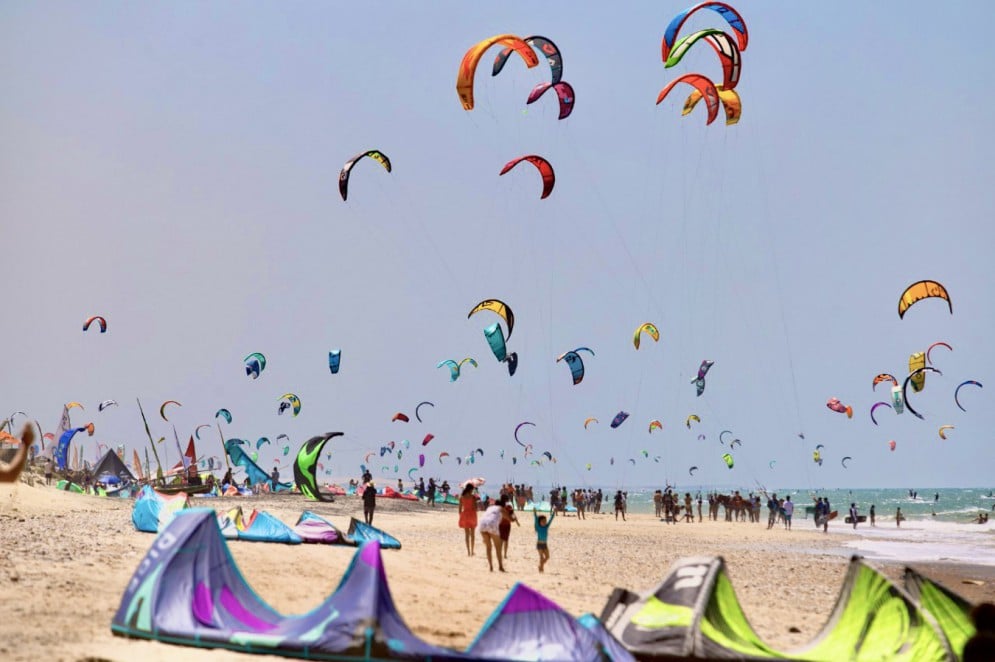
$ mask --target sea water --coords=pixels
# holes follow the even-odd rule
[[[846,551],[872,558],[905,562],[927,562],[946,561],[995,566],[995,493],[992,488],[828,489],[820,490],[766,487],[769,492],[776,492],[780,499],[790,494],[796,505],[794,527],[815,527],[814,516],[805,514],[805,506],[813,505],[815,497],[829,497],[831,508],[840,514],[829,525],[829,534],[857,534],[857,538],[841,542]],[[656,488],[639,487],[627,491],[627,508],[630,513],[654,514],[653,492]],[[851,503],[855,503],[860,515],[868,515],[871,504],[875,506],[876,526],[872,528],[869,519],[855,528],[845,522]],[[707,517],[707,487],[699,489],[675,489],[682,505],[686,491],[696,500],[700,491],[703,502],[703,515]],[[603,489],[602,512],[612,512],[615,489]],[[766,498],[759,488],[753,491],[761,496],[761,519],[765,527],[767,517]],[[974,523],[980,512],[988,513],[991,519],[985,524]],[[896,526],[896,512],[900,507],[905,520]],[[744,497],[750,494],[750,490],[740,490]],[[727,489],[721,489],[721,493],[732,493]]]

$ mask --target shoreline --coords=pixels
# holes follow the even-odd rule
[[[767,531],[765,523],[719,521],[667,526],[651,515],[633,514],[625,523],[608,514],[556,518],[550,530],[550,562],[545,573],[538,572],[531,512],[520,513],[521,527],[512,527],[506,573],[488,572],[483,542],[476,535],[476,556],[467,556],[455,506],[429,507],[413,501],[378,499],[374,524],[400,539],[403,549],[383,552],[387,577],[397,609],[414,634],[432,643],[463,649],[474,638],[517,580],[530,585],[576,616],[588,611],[598,615],[615,586],[641,592],[655,587],[678,557],[721,554],[745,615],[764,641],[782,651],[806,644],[821,630],[838,596],[850,555],[844,543],[861,539],[860,532],[823,534],[813,526]],[[133,501],[78,495],[22,484],[0,487],[0,600],[10,608],[0,625],[0,654],[6,659],[176,659],[246,660],[245,655],[112,637],[109,626],[126,584],[155,536],[135,531],[130,518]],[[228,541],[234,558],[246,579],[260,597],[282,613],[302,613],[314,607],[335,589],[356,549],[321,545],[288,545]],[[194,507],[264,509],[292,527],[302,510],[312,510],[344,529],[350,516],[362,517],[362,501],[356,497],[338,497],[334,503],[311,502],[298,495],[192,500]],[[938,562],[908,564],[973,602],[995,600],[995,566]],[[905,562],[870,558],[866,561],[893,580],[902,578]]]

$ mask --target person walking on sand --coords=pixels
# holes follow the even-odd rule
[[[490,571],[493,572],[492,548],[497,557],[500,572],[505,572],[503,565],[500,536],[500,526],[504,511],[505,497],[502,495],[499,501],[488,507],[480,518],[478,527],[485,546]]]
[[[621,490],[618,490],[614,498],[615,518],[617,522],[620,513],[621,513],[623,521],[625,521],[625,502]]]
[[[460,496],[458,509],[459,513],[459,527],[463,529],[465,533],[465,543],[468,556],[474,556],[475,538],[475,530],[477,526],[477,515],[476,504],[477,498],[474,494],[474,485],[471,483],[467,483]]]
[[[362,497],[363,501],[365,523],[368,525],[372,525],[373,518],[376,505],[376,489],[373,481],[371,480],[365,483],[364,489]]]
[[[854,502],[852,502],[849,510],[849,514],[852,522],[853,528],[856,529],[858,522],[858,511],[856,506]]]
[[[514,508],[511,502],[506,499],[503,510],[501,522],[499,526],[500,548],[500,554],[503,559],[507,561],[507,552],[511,526],[512,522],[520,526],[517,516],[515,515]]]
[[[785,529],[791,530],[791,524],[794,507],[789,494],[785,499],[782,507],[784,516]]]
[[[544,566],[549,560],[550,556],[548,548],[548,532],[552,522],[555,517],[555,511],[551,510],[548,520],[545,515],[540,516],[537,511],[534,511],[535,525],[535,530],[537,534],[537,548],[539,559],[539,573],[544,572]]]

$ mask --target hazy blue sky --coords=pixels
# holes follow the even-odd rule
[[[288,433],[295,443],[326,429],[346,432],[327,465],[338,476],[353,475],[365,452],[407,437],[414,446],[398,464],[405,473],[429,431],[427,475],[581,485],[717,484],[747,486],[990,486],[995,393],[993,219],[992,42],[967,30],[992,18],[989,4],[738,2],[751,33],[739,89],[745,110],[739,126],[704,125],[703,108],[682,119],[683,89],[655,107],[656,94],[671,78],[691,70],[720,78],[715,54],[702,43],[671,71],[659,60],[662,31],[686,2],[605,3],[9,2],[0,5],[0,231],[7,268],[0,290],[5,309],[0,415],[23,408],[50,432],[67,400],[84,402],[73,423],[96,422],[97,435],[82,442],[92,459],[96,443],[144,445],[135,397],[141,397],[156,436],[173,434],[156,412],[166,398],[184,403],[172,416],[182,438],[224,406],[235,415],[225,434],[252,440]],[[473,112],[463,111],[454,89],[458,63],[472,43],[502,32],[545,35],[557,42],[578,100],[572,117],[560,122],[552,94],[526,108],[527,92],[549,74],[513,59],[498,78],[489,76],[493,50],[481,60]],[[908,355],[942,339],[955,351],[936,350],[924,392],[912,396],[925,421],[881,411],[879,427],[870,422],[871,378],[883,371],[904,378]],[[518,318],[510,346],[522,359],[515,378],[493,359],[481,331],[495,316],[465,317],[475,302],[492,296],[508,302]],[[954,315],[938,300],[920,302],[900,321],[895,310],[902,289],[923,277],[942,281],[952,294]],[[522,435],[559,459],[540,468],[512,464],[514,426],[525,419],[537,423]],[[367,159],[353,170],[348,204],[338,198],[337,173],[349,156],[368,148],[382,149],[394,162],[392,175]],[[503,163],[528,152],[546,156],[557,170],[556,190],[541,201],[539,176],[527,163],[498,178]],[[575,387],[558,355],[579,345],[593,348],[584,382]],[[481,362],[452,384],[436,362],[466,355]],[[726,470],[717,434],[727,428],[742,440],[733,471]],[[439,451],[462,455],[480,446],[486,455],[468,470],[436,462]],[[265,353],[270,365],[256,382],[245,377],[242,358],[254,350]],[[661,340],[633,350],[631,332],[645,320],[660,327]],[[424,399],[436,403],[423,424],[389,422]],[[277,416],[277,398],[292,390],[304,401],[300,417]],[[700,399],[690,382],[704,357],[716,361]],[[965,395],[966,414],[955,407],[952,390],[967,378],[987,385]],[[855,407],[852,421],[824,407],[831,395]],[[106,315],[108,333],[81,333],[83,319]],[[718,17],[701,12],[685,28],[726,27]],[[329,375],[326,352],[342,347],[342,372]],[[376,474],[394,479],[392,457],[372,462]],[[632,417],[615,431],[607,423],[623,408]],[[810,460],[816,443],[825,444],[823,467]],[[122,405],[97,414],[96,403],[110,397]],[[941,424],[956,425],[945,443],[936,434]],[[683,423],[692,412],[703,420],[692,432]],[[200,452],[220,453],[216,433]],[[647,434],[648,421],[659,418],[665,430]],[[278,450],[261,451],[267,469]]]

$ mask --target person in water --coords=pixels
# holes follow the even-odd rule
[[[555,517],[555,511],[551,510],[548,520],[545,515],[540,516],[537,511],[534,511],[535,523],[535,530],[537,534],[537,548],[539,559],[539,573],[544,572],[544,566],[549,561],[550,555],[548,548],[548,532],[552,522]]]
[[[904,518],[900,507],[898,507],[896,512],[896,516],[895,518],[896,522],[896,526],[899,527],[901,522]]]
[[[876,527],[875,520],[875,506],[876,505],[872,504],[869,511],[869,519],[872,527]]]

